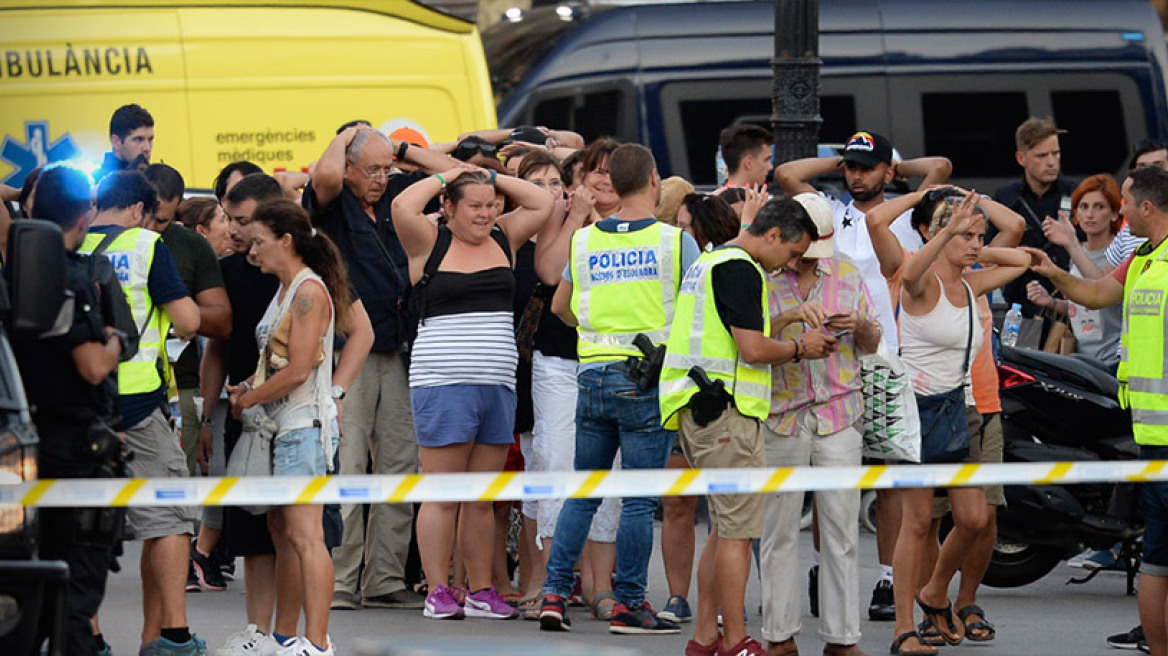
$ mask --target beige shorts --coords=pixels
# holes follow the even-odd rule
[[[679,416],[679,443],[690,464],[696,468],[761,468],[766,466],[766,460],[763,424],[756,419],[743,416],[731,406],[716,420],[704,428],[696,424],[689,409],[683,409]],[[756,539],[762,536],[765,518],[766,496],[761,494],[718,494],[708,496],[712,527],[717,530],[720,537],[728,539]]]
[[[973,406],[966,406],[966,413],[971,439],[969,456],[965,462],[988,463],[1003,463],[1004,441],[1000,412],[981,416]],[[998,507],[1005,506],[1004,491],[1001,485],[984,486],[987,504]],[[935,497],[932,517],[936,519],[942,517],[950,511],[949,498],[940,489]]]
[[[151,415],[126,432],[126,442],[135,455],[129,466],[135,478],[190,478],[186,458],[178,438],[160,409],[156,409]],[[194,526],[198,508],[193,506],[176,506],[172,507],[130,507],[126,514],[138,540],[146,540],[180,534],[194,534]]]

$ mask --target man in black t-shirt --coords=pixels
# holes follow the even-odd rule
[[[347,267],[352,284],[367,309],[374,331],[373,348],[351,389],[334,389],[334,398],[343,398],[342,439],[339,446],[339,474],[365,474],[371,458],[374,474],[409,474],[417,471],[417,451],[408,388],[408,367],[400,338],[399,311],[408,281],[408,261],[395,232],[390,209],[394,197],[415,181],[457,165],[456,161],[438,153],[391,140],[378,131],[365,126],[352,126],[339,133],[317,163],[302,200],[315,226],[323,231],[335,242]],[[381,504],[370,507],[367,528],[358,505],[343,505],[344,539],[332,555],[336,572],[332,609],[355,609],[363,596],[364,606],[420,609],[425,599],[407,588],[404,576],[413,512],[411,504]],[[405,161],[420,168],[422,172],[407,174],[394,173],[394,161]],[[364,575],[357,579],[364,558]]]

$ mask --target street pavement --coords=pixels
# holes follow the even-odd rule
[[[332,611],[329,630],[340,655],[431,656],[451,654],[489,654],[493,656],[519,656],[553,654],[591,656],[681,656],[693,624],[683,625],[679,636],[620,636],[609,634],[606,623],[591,621],[585,609],[571,609],[572,633],[541,633],[536,622],[479,620],[437,621],[424,619],[420,611],[364,609],[355,611]],[[972,643],[942,648],[942,652],[955,656],[963,652],[971,656],[1080,656],[1123,653],[1106,646],[1105,636],[1127,630],[1138,623],[1135,597],[1125,597],[1125,576],[1117,573],[1103,573],[1086,585],[1066,586],[1069,576],[1084,573],[1061,565],[1036,584],[1012,590],[983,588],[979,601],[997,627],[997,639],[988,643]],[[102,629],[117,656],[132,656],[137,652],[141,620],[140,580],[137,574],[140,543],[127,543],[121,573],[111,575],[100,614]],[[237,569],[241,576],[223,592],[188,593],[188,617],[193,630],[208,641],[211,655],[227,636],[245,625],[242,560]],[[867,618],[866,606],[877,575],[875,536],[861,531],[860,557],[862,617]],[[892,637],[892,624],[864,620],[861,647],[871,656],[887,654]],[[802,654],[816,656],[824,646],[817,633],[819,620],[810,616],[805,599],[802,632],[797,639]],[[668,596],[658,548],[649,571],[649,600],[659,610]],[[760,593],[756,573],[748,589],[749,631],[758,638]],[[803,532],[800,547],[802,570],[810,568],[811,535]],[[699,526],[699,550],[704,538],[704,529]],[[375,645],[375,650],[364,649],[362,640]],[[689,599],[696,602],[696,582]],[[660,523],[654,533],[659,541]]]

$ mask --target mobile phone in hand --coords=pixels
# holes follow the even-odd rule
[[[848,335],[853,332],[850,330],[844,330],[832,334],[833,337],[837,339]]]

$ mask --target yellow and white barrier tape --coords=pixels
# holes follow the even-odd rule
[[[146,479],[70,479],[48,480],[0,486],[0,504],[46,507],[277,505],[324,503],[394,503],[526,500],[549,498],[747,494],[820,490],[1037,484],[1168,481],[1168,461],[1089,462],[868,466],[839,468],[687,469],[545,472],[515,472],[358,476]]]

